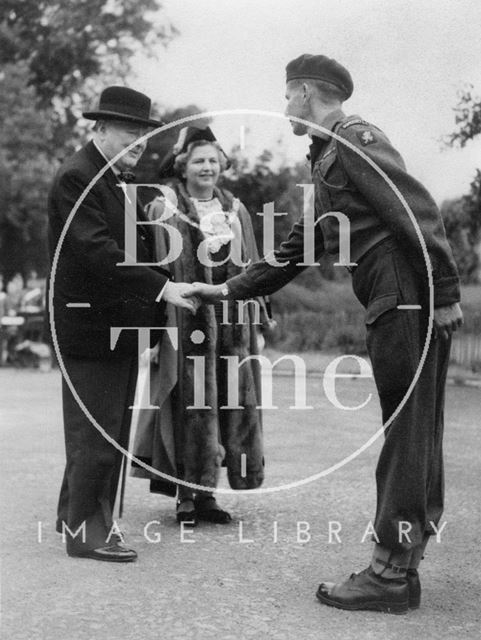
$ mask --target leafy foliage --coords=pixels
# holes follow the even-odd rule
[[[273,153],[266,149],[251,166],[242,154],[240,149],[237,145],[231,150],[230,157],[232,165],[230,171],[224,179],[225,186],[234,192],[243,202],[251,214],[256,238],[262,238],[263,226],[263,217],[257,214],[262,212],[264,204],[274,202],[274,211],[287,214],[282,216],[275,217],[275,228],[274,246],[278,246],[286,237],[294,221],[299,218],[302,212],[302,190],[295,185],[310,182],[310,176],[307,168],[300,164],[294,167],[282,166],[273,168]]]
[[[16,272],[26,272],[31,269],[45,272],[47,264],[46,231],[46,195],[56,167],[51,146],[52,136],[51,109],[36,109],[36,96],[34,88],[26,83],[27,71],[25,63],[5,65],[0,86],[0,149],[0,251],[2,263],[0,267],[7,279]]]
[[[458,102],[454,109],[456,115],[455,118],[456,127],[455,131],[446,137],[446,143],[451,146],[457,145],[463,147],[471,140],[481,132],[481,99],[473,94],[473,86],[469,85],[458,92]]]
[[[458,201],[450,201],[443,204],[442,211],[447,233],[453,247],[462,278],[466,282],[479,282],[481,278],[481,171],[477,169],[468,194]],[[473,94],[473,86],[469,85],[458,93],[458,102],[454,110],[456,114],[456,128],[454,132],[446,137],[445,141],[447,145],[463,147],[471,140],[481,133],[481,99]]]
[[[323,280],[316,290],[310,290],[295,281],[290,283],[279,292],[272,296],[272,306],[278,326],[275,334],[269,341],[270,345],[289,352],[320,350],[339,350],[343,353],[364,354],[366,349],[365,341],[364,311],[353,294],[351,284],[347,282],[332,282]]]
[[[48,189],[58,162],[72,152],[86,134],[77,124],[81,112],[106,85],[125,82],[131,70],[131,61],[138,52],[154,56],[154,45],[166,44],[178,33],[167,19],[158,0],[2,0],[2,11],[0,15],[0,131],[0,228],[1,270],[8,277],[16,271],[25,272],[32,268],[44,275],[46,268],[46,201]]]
[[[456,262],[458,266],[462,281],[466,283],[477,281],[480,261],[479,248],[481,225],[481,212],[480,208],[481,196],[481,171],[477,170],[476,175],[471,185],[469,194],[459,199],[446,201],[441,205],[441,213],[443,217],[447,235],[450,241]]]
[[[136,168],[135,172],[139,182],[150,184],[156,184],[163,181],[159,179],[159,169],[161,164],[164,159],[171,151],[178,138],[179,130],[186,124],[182,124],[160,132],[149,138],[147,149],[142,156],[140,161]],[[160,115],[161,120],[167,123],[173,123],[195,114],[201,113],[202,109],[193,104],[185,107],[178,108],[173,110],[164,110]],[[145,189],[143,194],[144,198],[149,198]],[[151,198],[158,194],[152,190]],[[195,124],[197,125],[200,121],[196,119]]]
[[[274,230],[274,247],[278,247],[287,237],[293,223],[303,214],[303,191],[298,185],[311,183],[310,170],[306,162],[298,163],[293,167],[277,163],[275,154],[267,149],[257,158],[252,167],[244,158],[239,147],[235,147],[231,152],[232,168],[224,179],[225,186],[233,191],[244,203],[251,214],[254,230],[261,253],[263,230],[263,217],[257,214],[263,210],[263,204],[274,202],[274,211],[287,215],[275,217]],[[332,266],[333,260],[329,255],[320,259],[320,267],[312,267],[301,272],[295,281],[310,289],[314,290],[321,286],[324,279],[333,280],[345,279],[347,271],[336,269]]]
[[[2,63],[25,61],[29,69],[29,79],[44,102],[48,104],[58,98],[71,100],[73,94],[86,80],[103,73],[110,67],[119,77],[125,77],[130,70],[130,62],[133,55],[140,51],[153,55],[153,44],[166,43],[178,32],[158,12],[163,6],[156,0],[2,0],[4,15],[2,23],[0,45]]]

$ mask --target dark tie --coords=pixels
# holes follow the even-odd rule
[[[131,171],[127,170],[125,171],[121,171],[118,176],[121,181],[126,183],[130,183],[134,182],[136,177],[135,174]]]

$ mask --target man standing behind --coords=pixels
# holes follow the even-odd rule
[[[377,499],[373,557],[368,568],[339,584],[321,583],[316,596],[325,604],[345,609],[368,609],[400,613],[419,606],[421,590],[417,569],[430,536],[435,532],[443,510],[443,474],[442,447],[444,392],[449,355],[451,333],[462,323],[458,275],[438,209],[425,188],[406,172],[404,162],[382,131],[356,116],[346,117],[341,109],[342,103],[352,94],[353,84],[349,72],[334,60],[321,55],[304,54],[287,64],[286,114],[323,127],[327,132],[291,120],[294,135],[311,135],[310,155],[315,193],[315,258],[325,252],[336,256],[339,251],[338,215],[320,217],[328,212],[341,212],[349,220],[351,261],[358,266],[349,265],[355,294],[366,309],[367,346],[381,403],[385,440],[376,469]],[[279,266],[266,259],[251,266],[245,273],[217,286],[198,285],[196,294],[208,301],[224,298],[244,298],[274,293],[299,273],[304,259],[304,225],[302,219],[292,229],[288,238],[274,254]],[[432,266],[434,286],[434,334],[417,382],[405,404],[401,406],[419,366],[426,338],[429,318],[429,287],[426,264],[415,227],[401,201],[376,168],[381,169],[395,185],[410,207],[424,239]],[[338,135],[340,142],[330,135],[330,130]],[[366,160],[357,150],[363,152],[372,163]]]
[[[180,296],[192,288],[188,285],[169,281],[169,271],[145,265],[154,261],[152,233],[139,205],[130,229],[135,229],[136,259],[127,261],[124,194],[126,182],[132,180],[131,169],[135,167],[146,146],[145,141],[139,141],[132,149],[123,155],[92,185],[69,224],[50,282],[53,292],[53,316],[50,320],[67,374],[79,398],[93,418],[114,442],[124,448],[128,446],[130,422],[138,369],[138,331],[125,329],[111,339],[111,327],[162,327],[164,302],[194,310],[196,305]],[[120,536],[111,536],[113,513],[122,460],[122,453],[100,433],[84,412],[64,378],[62,386],[66,457],[66,467],[58,505],[57,531],[63,532],[68,555],[117,562],[128,562],[136,559],[136,552],[125,547]],[[49,242],[52,259],[70,212],[104,165],[150,130],[163,124],[150,118],[151,100],[143,94],[127,88],[114,86],[103,90],[98,110],[82,114],[95,121],[93,140],[64,162],[56,177],[49,196]],[[158,338],[153,331],[153,342]]]

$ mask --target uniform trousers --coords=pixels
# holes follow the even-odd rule
[[[420,365],[427,334],[429,315],[429,293],[427,275],[414,272],[412,264],[393,239],[388,238],[376,246],[361,259],[353,274],[353,288],[357,297],[366,309],[367,347],[380,400],[385,438],[376,469],[377,505],[374,527],[380,544],[401,554],[421,544],[426,535],[433,535],[443,512],[444,486],[442,441],[443,433],[445,385],[449,358],[450,342],[432,337],[424,364]],[[413,310],[397,309],[398,305],[420,305],[421,309]],[[413,389],[408,391],[416,374],[420,374]]]
[[[84,525],[84,542],[80,534],[75,537],[66,532],[67,553],[104,547],[113,523],[113,512],[118,486],[123,454],[93,425],[77,402],[66,382],[62,380],[63,411],[66,454],[66,465],[58,504],[57,531],[64,531],[64,522],[73,533]],[[133,405],[138,369],[138,360],[136,356],[129,356],[112,360],[91,360],[64,356],[63,361],[74,388],[91,415],[110,437],[124,449],[128,447],[132,411],[128,408]]]

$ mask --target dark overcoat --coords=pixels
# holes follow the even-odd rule
[[[72,532],[85,525],[85,539],[67,537],[67,553],[77,555],[104,546],[108,540],[122,460],[122,453],[112,445],[113,441],[123,448],[128,446],[130,413],[137,375],[138,331],[122,331],[116,345],[111,339],[111,328],[162,326],[164,305],[155,301],[168,279],[168,274],[155,267],[138,264],[151,262],[153,257],[153,236],[140,207],[125,207],[123,186],[110,167],[101,175],[96,175],[106,166],[106,160],[91,141],[62,165],[54,181],[49,197],[49,240],[52,263],[50,289],[53,299],[52,337],[56,337],[65,369],[78,396],[104,432],[98,432],[65,381],[63,381],[63,406],[66,450],[66,466],[58,504],[57,531],[62,531],[65,523]],[[126,261],[126,210],[130,214],[131,230],[135,238],[137,254],[133,265],[119,266]]]
[[[161,326],[163,305],[154,302],[170,275],[161,267],[136,266],[118,266],[125,261],[125,205],[124,192],[110,167],[99,179],[94,182],[69,223],[50,282],[53,289],[54,325],[61,353],[76,357],[111,358],[137,352],[138,338],[135,331],[123,331],[114,350],[110,344],[110,327]],[[91,141],[66,161],[59,170],[51,190],[49,200],[49,245],[52,258],[64,228],[74,207],[106,162]],[[137,224],[137,264],[153,261],[153,236],[150,226]],[[146,222],[141,206],[137,205],[137,221]],[[87,303],[89,307],[67,306],[73,303]]]
[[[265,300],[260,297],[256,302],[259,312],[257,321],[253,304],[245,307],[245,322],[238,322],[238,305],[233,301],[228,302],[228,323],[217,322],[212,305],[202,305],[195,316],[178,309],[166,322],[178,328],[179,342],[177,350],[173,349],[169,339],[164,335],[160,344],[158,364],[152,367],[151,382],[154,396],[152,402],[159,410],[145,410],[139,417],[134,446],[135,456],[161,472],[202,486],[216,487],[221,461],[226,465],[230,486],[234,489],[251,489],[259,487],[264,477],[263,437],[262,432],[260,366],[255,358],[258,354],[256,321],[261,325],[267,322],[268,316]],[[198,258],[198,248],[204,237],[199,228],[199,217],[182,184],[174,186],[179,211],[171,215],[165,212],[164,198],[158,198],[149,205],[149,218],[169,221],[155,227],[157,254],[159,258],[170,253],[172,241],[168,228],[182,239],[182,251],[170,266],[177,279],[187,282],[212,282],[211,268],[203,265]],[[250,217],[244,206],[227,191],[216,188],[215,193],[225,211],[230,213],[233,232],[240,239],[242,261],[256,260],[258,255]],[[227,401],[227,372],[226,357],[233,357],[245,362],[238,370],[238,408],[222,408]],[[174,493],[171,484],[133,464],[133,475],[154,479],[150,489],[165,493]],[[203,391],[206,408],[193,408],[198,377],[194,361],[203,361]],[[226,266],[228,277],[244,270],[229,260]],[[199,342],[194,337],[199,334],[203,337]],[[245,471],[241,468],[245,455]]]

